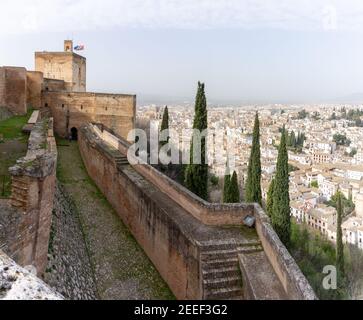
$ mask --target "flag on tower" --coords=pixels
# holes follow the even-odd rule
[[[84,50],[84,46],[85,45],[81,44],[76,46],[75,45],[74,50],[79,51],[80,51]]]

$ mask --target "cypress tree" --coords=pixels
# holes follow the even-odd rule
[[[337,229],[336,250],[336,263],[338,274],[338,278],[341,285],[341,281],[344,276],[344,250],[342,238],[342,226],[341,228],[343,211],[342,199],[342,195],[340,191],[338,191],[337,198],[337,205],[336,203],[337,209]]]
[[[273,194],[275,179],[272,179],[271,183],[270,183],[267,195],[266,208],[266,212],[269,217],[271,217],[272,213],[273,203]]]
[[[239,191],[237,175],[235,171],[234,171],[229,183],[226,197],[224,201],[226,203],[239,203],[240,201],[240,195]]]
[[[207,200],[208,194],[208,165],[206,162],[206,138],[202,137],[200,142],[201,158],[201,164],[194,163],[194,158],[193,147],[194,135],[191,140],[190,157],[190,164],[187,165],[185,172],[185,184],[188,189],[203,199]],[[198,82],[198,87],[195,104],[195,112],[193,125],[193,129],[198,129],[202,133],[207,127],[207,104],[206,100],[204,87],[205,87],[203,83]]]
[[[296,146],[296,141],[295,132],[292,130],[290,135],[291,147],[295,148]]]
[[[258,113],[256,112],[254,127],[253,134],[253,139],[250,157],[249,160],[247,177],[246,184],[246,202],[256,202],[261,205],[262,201],[261,184],[261,172],[260,149],[260,137],[259,122]]]
[[[283,243],[288,247],[290,243],[291,224],[290,215],[289,183],[288,159],[288,155],[286,145],[286,136],[285,129],[284,127],[281,136],[281,140],[279,148],[278,155],[274,185],[273,190],[273,201],[271,219],[273,227]]]
[[[226,199],[228,199],[228,189],[231,179],[231,177],[229,167],[228,156],[227,158],[226,170],[225,173],[224,177],[223,194],[223,202],[226,203]]]
[[[160,131],[161,132],[162,132],[169,129],[169,120],[168,107],[166,106],[164,110],[163,115]],[[161,141],[160,144],[162,146],[168,143],[170,137],[168,132],[167,140],[165,141]]]
[[[224,176],[224,180],[223,195],[223,202],[226,203],[227,203],[228,197],[228,191],[231,180],[231,176],[232,175],[228,174]]]

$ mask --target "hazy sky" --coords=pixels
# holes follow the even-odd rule
[[[87,49],[81,54],[87,57],[88,90],[127,93],[137,93],[140,99],[152,96],[187,98],[194,97],[197,80],[205,81],[209,100],[265,101],[298,102],[325,100],[363,92],[363,0],[233,0],[229,1],[207,0],[158,1],[118,0],[1,0],[0,23],[0,65],[18,65],[34,69],[33,52],[37,50],[62,51],[64,38],[74,38],[75,44],[82,43]]]

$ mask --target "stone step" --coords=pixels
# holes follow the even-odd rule
[[[236,256],[235,258],[221,259],[212,259],[203,261],[203,262],[202,268],[205,270],[212,269],[216,269],[220,267],[232,267],[238,265],[238,259]]]
[[[14,197],[9,198],[12,200],[10,201],[15,201],[25,204],[27,203],[27,200],[24,200]]]
[[[12,176],[12,183],[14,183],[20,186],[27,187],[29,184],[28,180],[23,179],[18,177]]]
[[[14,180],[23,182],[27,183],[28,181],[28,177],[24,176],[14,175],[12,177]]]
[[[26,207],[27,203],[27,201],[20,200],[15,198],[11,198],[10,202],[12,206],[19,208],[24,207]]]
[[[207,241],[199,242],[198,244],[201,251],[210,251],[225,250],[232,249],[238,247],[247,247],[261,245],[261,241],[253,241],[249,242],[241,241],[237,241],[233,239],[230,240],[218,241]]]
[[[115,166],[120,170],[121,170],[125,169],[123,168],[126,167],[126,165],[122,165],[119,164]]]
[[[228,288],[210,289],[206,289],[205,292],[205,299],[210,300],[232,299],[243,296],[244,295],[240,286],[233,286]]]
[[[26,185],[25,184],[21,184],[13,180],[12,183],[12,188],[17,188],[15,189],[21,190],[25,192],[27,192],[29,188],[24,186]]]
[[[17,194],[14,192],[14,189],[11,194],[11,196],[12,198],[18,200],[16,201],[21,201],[25,203],[27,203],[28,199],[29,198],[25,195]]]
[[[202,269],[202,273],[203,277],[204,280],[208,280],[221,278],[230,277],[241,277],[241,274],[238,265],[234,266],[228,267],[222,267],[214,269],[208,269],[206,270]]]
[[[254,253],[258,252],[263,251],[263,249],[262,245],[256,245],[258,246],[244,247],[239,247],[237,248],[238,252],[239,253],[243,253],[247,254],[250,253]]]
[[[257,252],[263,250],[261,244],[256,244],[258,245],[248,245],[240,247],[236,247],[232,249],[214,250],[206,251],[202,251],[201,254],[201,260],[204,262],[210,260],[214,260],[218,259],[221,260],[225,259],[236,258],[239,253]]]
[[[216,259],[227,259],[237,257],[238,253],[237,247],[233,249],[218,250],[214,250],[201,252],[201,259],[203,262],[206,261]]]
[[[203,280],[203,287],[206,289],[216,289],[233,287],[238,286],[242,286],[242,281],[241,276],[233,276],[231,277],[226,277],[214,279],[207,279]]]
[[[129,164],[128,160],[126,156],[122,156],[118,155],[114,157],[116,165],[121,165],[119,166],[125,165],[129,165]]]
[[[20,187],[16,185],[12,184],[12,193],[14,193],[25,196],[27,197],[28,195],[28,189],[26,188]]]
[[[129,162],[127,161],[116,161],[116,164],[119,165],[129,165]]]

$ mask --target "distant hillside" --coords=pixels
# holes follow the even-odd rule
[[[355,93],[348,95],[336,98],[335,101],[341,103],[350,103],[359,104],[363,104],[363,92],[357,92],[359,93]]]

